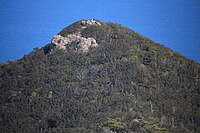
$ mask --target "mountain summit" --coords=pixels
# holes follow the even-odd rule
[[[72,42],[76,43],[73,45],[73,47],[75,51],[84,52],[88,52],[89,48],[95,47],[98,46],[95,39],[90,37],[82,37],[81,33],[83,29],[84,29],[91,26],[101,26],[101,23],[97,21],[93,20],[86,20],[88,21],[83,21],[79,22],[81,26],[82,27],[78,27],[73,33],[69,34],[66,35],[64,30],[59,34],[61,35],[55,35],[52,40],[51,43],[55,45],[55,48],[60,49],[64,49],[65,51],[68,46],[69,48],[69,44],[73,43]]]
[[[52,41],[48,44],[41,48],[36,48],[30,53],[17,61],[0,63],[0,108],[0,120],[1,122],[0,131],[7,133],[34,133],[38,132],[51,133],[150,133],[195,133],[200,132],[200,92],[199,88],[200,84],[200,65],[173,51],[133,31],[118,24],[112,23],[104,23],[97,20],[80,20],[65,28],[56,35],[52,37]]]

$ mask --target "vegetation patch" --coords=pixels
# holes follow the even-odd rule
[[[139,121],[139,122],[141,126],[147,130],[151,131],[153,133],[171,133],[168,129],[161,127],[158,126],[158,124],[152,121],[142,120]]]
[[[123,131],[126,127],[125,123],[121,121],[123,120],[120,118],[107,118],[107,120],[106,125],[113,131],[120,132],[118,131]]]

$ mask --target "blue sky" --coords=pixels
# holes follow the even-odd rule
[[[200,63],[200,0],[169,0],[165,1],[161,0],[150,0],[152,1],[144,0],[42,0],[1,0],[0,3],[0,46],[0,62],[18,59],[32,51],[33,48],[37,47],[41,47],[50,42],[52,36],[56,34],[65,27],[72,23],[81,19],[90,19],[94,18],[106,22],[116,22],[137,32],[159,43],[164,45],[181,54]]]

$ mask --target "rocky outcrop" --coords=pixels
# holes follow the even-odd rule
[[[67,45],[73,43],[71,42],[76,42],[75,51],[80,52],[88,52],[90,48],[96,47],[99,45],[95,42],[97,41],[93,38],[86,38],[82,37],[78,34],[70,34],[66,37],[64,37],[60,35],[55,35],[52,40],[52,42],[55,46],[56,49],[63,49],[65,50]]]
[[[81,29],[79,29],[79,32],[73,34],[69,34],[65,37],[64,37],[60,35],[55,35],[52,39],[51,43],[55,45],[55,49],[61,49],[66,50],[66,46],[72,43],[73,42],[77,42],[73,44],[77,45],[72,47],[75,47],[74,51],[75,50],[77,52],[88,52],[90,48],[97,47],[98,45],[95,39],[93,38],[87,37],[89,38],[85,38],[81,36],[81,30],[88,27],[89,26],[100,26],[101,24],[101,23],[97,21],[92,19],[93,20],[87,20],[81,21]]]
[[[81,21],[82,29],[87,28],[85,27],[93,25],[96,26],[100,26],[101,24],[101,23],[93,19],[91,20],[89,20]]]

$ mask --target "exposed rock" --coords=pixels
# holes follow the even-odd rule
[[[63,49],[65,50],[67,45],[73,42],[77,42],[75,48],[76,48],[75,51],[82,52],[88,52],[89,50],[89,48],[95,47],[99,45],[97,44],[95,39],[93,38],[88,38],[80,37],[82,36],[78,33],[76,34],[70,34],[66,37],[64,37],[60,35],[55,35],[52,40],[51,42],[56,45],[56,48],[59,49]]]
[[[64,39],[65,38],[59,35],[55,35],[52,40],[51,43],[55,44],[57,49],[66,49]]]
[[[62,49],[66,50],[67,45],[71,44],[72,42],[76,42],[75,45],[77,46],[73,46],[75,51],[78,52],[88,52],[90,47],[91,48],[98,46],[98,45],[95,39],[93,38],[87,37],[89,38],[85,38],[81,36],[81,30],[93,25],[94,26],[100,26],[101,24],[101,23],[93,19],[89,20],[85,20],[81,21],[81,29],[78,29],[78,32],[72,34],[68,34],[66,37],[64,37],[60,35],[55,35],[52,40],[51,43],[54,44],[56,49]]]
[[[101,24],[101,23],[93,19],[91,20],[81,21],[81,25],[84,27],[82,27],[83,29],[87,27],[85,26],[95,25],[96,26],[100,26]]]

